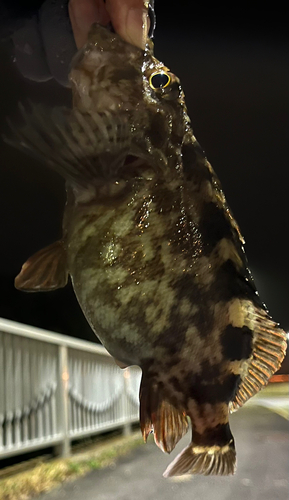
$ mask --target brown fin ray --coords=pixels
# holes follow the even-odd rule
[[[164,477],[177,476],[187,474],[220,475],[231,475],[235,473],[236,467],[236,454],[234,444],[233,442],[223,446],[217,446],[217,445],[209,447],[198,446],[192,443],[185,448],[174,460],[168,467],[164,473]]]
[[[41,105],[32,105],[32,114],[19,104],[20,110],[25,122],[23,128],[18,128],[9,121],[10,128],[14,136],[3,138],[7,143],[35,157],[63,176],[67,180],[86,188],[88,184],[113,177],[124,162],[129,152],[131,141],[131,131],[126,115],[119,113],[113,113],[100,114],[96,112],[82,111],[60,107],[50,110]]]
[[[150,433],[154,433],[155,444],[163,451],[169,453],[173,450],[178,442],[186,433],[188,429],[188,422],[185,413],[170,403],[156,384],[144,384],[143,377],[140,392],[140,420],[142,433],[145,441]]]
[[[204,404],[200,405],[195,402],[187,414],[191,417],[192,427],[192,441],[173,461],[168,467],[164,473],[164,477],[168,477],[189,474],[218,475],[230,475],[235,473],[236,467],[236,454],[234,440],[229,426],[228,417],[228,405],[225,403],[219,403],[215,405]]]
[[[49,291],[64,287],[66,286],[68,279],[68,274],[66,252],[62,241],[58,241],[41,250],[28,259],[23,265],[21,271],[15,279],[15,287],[20,290],[35,292],[42,291]]]
[[[249,360],[243,374],[241,374],[241,381],[234,398],[230,406],[230,412],[235,411],[245,404],[246,402],[268,383],[273,374],[279,369],[285,355],[287,346],[286,337],[286,333],[273,321],[270,318],[266,311],[253,306],[253,311],[249,311],[247,320],[248,324],[247,326],[253,330],[253,351],[252,356]]]

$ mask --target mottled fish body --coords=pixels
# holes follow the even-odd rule
[[[18,134],[18,146],[40,156],[66,179],[67,196],[62,239],[37,253],[26,262],[16,280],[16,287],[30,291],[52,290],[64,286],[70,274],[76,295],[90,325],[110,353],[123,365],[138,364],[143,372],[140,393],[140,419],[144,439],[152,430],[157,446],[169,453],[188,429],[188,416],[192,426],[192,441],[166,470],[166,476],[189,473],[218,474],[234,474],[236,458],[234,440],[229,427],[229,411],[237,409],[264,386],[280,365],[286,350],[286,334],[272,321],[259,297],[247,265],[241,234],[228,206],[218,179],[192,132],[179,79],[154,57],[152,43],[144,51],[126,43],[119,36],[94,24],[86,45],[75,57],[72,67],[73,110],[61,108],[45,115],[38,107],[31,116],[23,111],[27,124]]]

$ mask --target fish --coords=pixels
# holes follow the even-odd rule
[[[154,56],[153,42],[149,39],[144,50],[129,44],[105,27],[93,24],[86,45],[74,57],[71,68],[72,108],[60,107],[50,110],[34,104],[32,112],[21,106],[24,126],[19,128],[11,124],[13,135],[9,143],[41,160],[65,179],[67,198],[63,219],[63,234],[60,240],[39,251],[27,260],[15,280],[15,286],[20,290],[35,292],[54,290],[65,286],[71,280],[76,296],[88,322],[101,342],[121,367],[137,365],[143,370],[140,391],[140,426],[145,441],[152,432],[156,445],[169,454],[191,427],[192,441],[165,470],[164,477],[187,474],[230,475],[236,471],[236,450],[229,422],[230,413],[240,408],[265,385],[280,366],[286,352],[286,334],[270,316],[258,293],[248,266],[244,248],[244,239],[228,205],[219,180],[192,130],[179,78]]]

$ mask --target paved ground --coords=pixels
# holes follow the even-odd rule
[[[162,473],[175,455],[186,445],[189,439],[185,437],[170,457],[165,455],[151,442],[135,450],[128,456],[119,460],[113,468],[91,472],[86,476],[72,483],[68,483],[48,494],[42,496],[37,500],[196,500],[288,500],[288,445],[289,437],[287,420],[273,411],[272,403],[270,409],[257,405],[249,405],[235,414],[231,418],[231,425],[236,443],[238,459],[238,469],[235,477],[223,478],[195,476],[191,478],[163,479]]]

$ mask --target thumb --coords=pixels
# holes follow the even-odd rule
[[[107,0],[106,3],[107,12],[109,13],[114,30],[126,41],[139,47],[144,49],[145,47],[150,23],[148,13],[148,6],[149,2],[144,2],[141,0]]]

